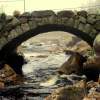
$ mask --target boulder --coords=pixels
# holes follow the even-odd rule
[[[74,52],[74,51],[79,53],[83,55],[87,55],[88,52],[87,51],[91,50],[91,48],[86,42],[82,41],[81,40],[76,38],[77,39],[73,38],[70,42],[66,44],[66,46],[65,50],[69,50]]]
[[[84,11],[81,11],[77,12],[77,15],[82,16],[86,18],[87,16],[87,12],[83,10]]]
[[[5,65],[1,68],[0,73],[0,88],[4,88],[6,86],[17,84],[21,83],[22,82],[22,78],[18,75],[16,73],[8,64],[3,64]]]
[[[74,12],[69,10],[70,11],[61,11],[57,13],[57,16],[62,18],[65,17],[72,18],[74,16]]]
[[[55,90],[52,94],[45,98],[45,100],[73,100],[73,98],[76,100],[82,100],[84,96],[84,89],[82,88],[71,86],[73,87],[62,87]]]
[[[78,74],[82,68],[83,64],[86,60],[87,59],[78,53],[73,52],[73,54],[71,51],[71,56],[70,57],[66,62],[62,64],[60,68],[58,69],[58,73],[61,74],[69,74],[73,73]]]
[[[10,81],[8,82],[12,81],[15,81],[17,76],[17,75],[13,69],[7,64],[4,64],[3,68],[0,70],[0,88],[4,87],[6,82]]]
[[[44,11],[35,11],[31,13],[31,16],[36,18],[40,18],[53,16],[56,14],[51,10],[46,10]]]

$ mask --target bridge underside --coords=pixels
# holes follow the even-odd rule
[[[13,40],[9,42],[1,49],[0,54],[3,59],[4,56],[4,58],[8,55],[12,53],[14,51],[15,51],[18,46],[23,42],[30,38],[35,36],[39,34],[41,34],[45,32],[58,31],[62,31],[66,32],[66,35],[68,31],[69,33],[74,35],[80,38],[85,41],[86,41],[92,48],[94,39],[89,36],[88,34],[81,31],[77,29],[70,27],[67,26],[67,27],[63,25],[49,24],[50,25],[46,25],[40,26],[34,29],[32,29],[13,39],[11,39]]]

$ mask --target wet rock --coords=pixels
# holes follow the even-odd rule
[[[84,32],[89,33],[91,32],[92,26],[90,24],[86,24],[84,27]]]
[[[77,53],[73,53],[69,59],[67,60],[69,61],[67,61],[63,64],[61,66],[58,70],[58,73],[61,74],[68,74],[75,73],[75,74],[79,73],[82,68],[83,64],[86,60],[86,58],[81,55]]]
[[[40,83],[40,86],[46,87],[50,87],[57,86],[58,87],[59,86],[72,85],[73,85],[73,82],[67,79],[67,77],[61,77],[57,75],[55,76],[53,76],[49,79],[44,82]]]
[[[7,64],[3,65],[5,66],[0,70],[0,82],[1,80],[0,85],[1,88],[7,86],[16,84],[21,83],[22,79],[21,81],[20,75],[19,77],[12,68]]]
[[[84,96],[84,90],[83,89],[78,87],[79,88],[75,87],[71,86],[73,87],[64,87],[56,89],[53,93],[46,98],[44,99],[47,100],[73,100],[73,98],[76,100],[82,100]]]

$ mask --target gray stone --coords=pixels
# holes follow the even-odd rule
[[[30,28],[28,24],[29,23],[24,23],[26,24],[21,24],[21,27],[23,31],[24,32],[28,31]]]
[[[12,21],[9,23],[8,24],[12,26],[14,26],[20,24],[20,22],[15,16]]]
[[[88,15],[87,20],[88,23],[90,24],[94,24],[95,20],[96,22],[96,17],[95,19],[96,15],[92,14],[90,15]]]
[[[38,25],[42,25],[49,24],[49,22],[48,18],[42,18],[40,23],[38,23]]]
[[[34,18],[33,22],[34,20],[36,24],[39,25],[43,25],[43,22],[45,24],[43,20],[41,19],[43,18]]]
[[[79,24],[79,20],[75,20],[74,27],[74,28],[78,28]]]
[[[55,15],[55,13],[51,10],[47,10],[43,11],[35,11],[31,13],[32,17],[41,18],[45,17],[49,17]]]
[[[87,12],[83,10],[84,11],[81,11],[77,12],[77,15],[82,16],[86,18],[87,16]]]
[[[21,26],[17,26],[16,29],[15,29],[18,34],[22,34],[23,32],[21,28]]]
[[[23,17],[19,18],[19,20],[21,24],[26,23],[27,23],[28,20],[27,17]]]
[[[84,31],[84,27],[85,25],[81,23],[80,23],[78,27],[79,30]]]
[[[94,25],[97,30],[100,31],[100,20],[95,22],[97,23]]]
[[[57,17],[55,16],[50,16],[48,19],[48,20],[50,24],[54,24],[57,23]]]
[[[12,29],[14,30],[11,30],[9,35],[8,36],[8,41],[9,41],[19,35],[18,34],[16,31],[17,30]]]
[[[25,12],[20,16],[24,17],[28,17],[26,18],[31,17],[31,13],[27,12]]]
[[[59,23],[60,24],[67,24],[69,19],[66,17],[62,17],[64,18],[60,18]]]
[[[90,24],[86,24],[85,26],[84,24],[84,30],[83,31],[89,34],[91,31],[92,30],[92,26]]]
[[[89,14],[85,11],[74,12],[72,11],[61,11],[57,13],[57,14],[50,10],[46,10],[44,11],[35,11],[30,14],[29,12],[26,12],[21,15],[19,14],[21,13],[17,12],[18,16],[14,17],[15,16],[6,16],[5,14],[1,14],[0,17],[0,38],[4,37],[2,36],[8,37],[14,39],[11,37],[16,35],[14,34],[16,33],[12,30],[14,30],[14,28],[19,35],[24,33],[25,32],[31,30],[29,29],[33,29],[39,26],[39,27],[43,25],[54,24],[67,26],[81,30],[82,32],[86,32],[90,37],[94,39],[100,30],[100,15],[98,14]],[[14,33],[12,36],[12,31]]]
[[[74,12],[73,11],[69,11],[65,10],[67,11],[61,11],[57,13],[57,16],[63,18],[61,17],[66,17],[70,18],[74,16]]]
[[[71,18],[67,20],[69,21],[66,22],[66,25],[71,27],[74,26],[74,20],[75,19]]]
[[[79,20],[80,22],[85,24],[86,22],[86,18],[81,16],[80,15]]]
[[[34,21],[30,21],[28,22],[30,29],[33,29],[37,27],[37,23]]]

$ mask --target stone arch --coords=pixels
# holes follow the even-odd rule
[[[93,40],[88,34],[81,31],[77,29],[63,25],[51,24],[46,24],[48,25],[44,25],[36,27],[35,29],[31,29],[31,30],[25,32],[17,37],[13,39],[4,46],[1,50],[1,54],[3,55],[7,55],[11,53],[13,51],[23,42],[30,38],[39,34],[41,34],[45,32],[58,31],[60,31],[69,32],[69,33],[74,35],[80,38],[85,41],[91,46],[93,45]]]
[[[1,55],[5,56],[6,55],[13,51],[20,43],[26,40],[31,37],[44,32],[55,31],[62,31],[69,32],[81,38],[85,41],[91,46],[93,45],[93,42],[97,34],[99,33],[100,29],[100,15],[96,14],[89,14],[85,11],[80,11],[76,13],[77,12],[69,11],[61,11],[57,13],[54,12],[50,10],[45,10],[47,11],[35,11],[31,13],[28,12],[21,15],[7,16],[6,16],[3,14],[0,18],[0,52],[0,56],[2,57]]]

